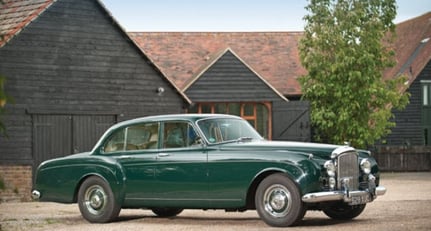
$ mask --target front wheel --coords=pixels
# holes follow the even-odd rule
[[[338,203],[327,208],[323,209],[323,211],[328,217],[339,220],[350,220],[358,216],[362,213],[366,206],[366,204],[357,205],[351,206],[347,204],[343,203]]]
[[[78,203],[80,211],[83,217],[88,221],[94,223],[104,223],[109,222],[115,219],[118,215],[121,209],[121,207],[116,201],[113,193],[108,183],[104,180],[99,177],[93,176],[85,180],[82,184],[79,190],[78,195]]]
[[[260,183],[256,191],[255,200],[256,209],[261,219],[268,225],[278,227],[285,227],[294,225],[301,221],[305,214],[306,209],[301,199],[300,192],[296,184],[284,174],[278,173],[269,176]]]

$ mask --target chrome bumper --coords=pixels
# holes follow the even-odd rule
[[[384,195],[386,192],[386,188],[382,186],[379,186],[375,188],[374,192],[366,191],[338,191],[318,192],[305,194],[302,198],[302,201],[306,203],[313,203],[331,201],[343,201],[351,205],[362,204],[370,202],[374,200],[378,196]]]

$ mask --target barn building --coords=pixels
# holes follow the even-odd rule
[[[32,172],[43,160],[90,150],[104,131],[113,124],[120,121],[141,116],[184,112],[190,101],[147,57],[108,12],[101,1],[95,0],[24,0],[20,1],[4,0],[0,5],[0,75],[6,77],[5,92],[14,100],[6,104],[6,114],[0,117],[7,127],[7,135],[0,135],[0,179],[4,189],[0,189],[2,200],[19,197],[30,198]]]

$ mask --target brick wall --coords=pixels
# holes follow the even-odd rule
[[[0,202],[21,201],[31,201],[32,177],[32,166],[0,165]]]

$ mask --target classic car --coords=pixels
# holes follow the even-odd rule
[[[246,120],[236,116],[215,114],[181,114],[144,117],[118,123],[107,130],[90,152],[76,154],[43,162],[37,169],[32,197],[37,200],[64,203],[77,203],[83,217],[90,222],[103,223],[112,221],[118,217],[121,208],[135,208],[152,210],[157,216],[168,217],[177,215],[184,209],[223,209],[227,211],[257,210],[259,217],[270,226],[284,227],[299,224],[307,210],[321,210],[331,218],[349,220],[361,214],[367,204],[386,192],[385,188],[379,185],[379,171],[376,162],[367,151],[354,149],[350,146],[294,142],[270,141],[263,139]]]

